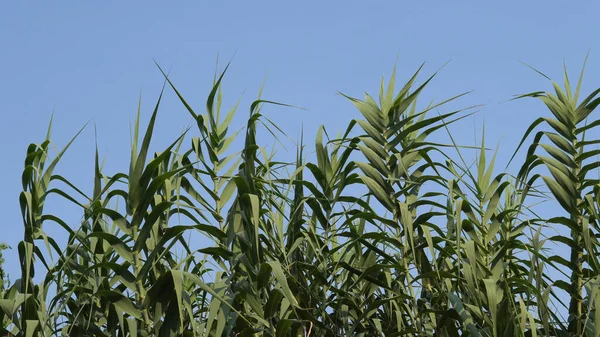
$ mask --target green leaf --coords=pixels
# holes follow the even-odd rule
[[[288,284],[287,279],[284,273],[280,262],[276,261],[270,261],[262,264],[261,269],[265,264],[270,267],[278,283],[282,290],[285,297],[292,305],[292,306],[297,307],[298,303],[290,288]]]

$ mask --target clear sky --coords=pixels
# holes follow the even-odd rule
[[[423,100],[440,100],[470,90],[475,91],[451,106],[459,108],[477,104],[485,105],[477,115],[452,127],[460,142],[472,144],[485,120],[487,144],[501,145],[499,165],[503,167],[529,123],[546,112],[540,103],[533,101],[508,101],[514,94],[551,89],[550,83],[521,64],[525,61],[561,82],[563,59],[567,62],[573,79],[577,76],[586,54],[590,50],[584,93],[600,86],[600,24],[596,17],[600,9],[599,1],[189,1],[1,1],[0,6],[0,63],[3,69],[0,78],[0,145],[2,150],[0,203],[3,217],[0,223],[0,239],[14,248],[4,254],[13,280],[18,277],[17,243],[22,237],[18,196],[25,152],[28,144],[42,142],[52,111],[54,115],[53,141],[61,148],[86,122],[96,123],[101,158],[106,158],[106,171],[127,170],[130,136],[129,129],[141,91],[144,122],[149,115],[162,85],[162,77],[153,60],[171,71],[171,78],[193,106],[202,111],[211,84],[217,56],[221,66],[233,59],[225,84],[225,105],[229,106],[242,96],[241,117],[247,114],[247,103],[254,99],[261,83],[267,83],[262,97],[304,107],[308,110],[270,108],[264,111],[294,139],[298,138],[303,123],[310,143],[318,125],[323,124],[333,133],[343,130],[358,113],[337,91],[360,98],[365,90],[376,95],[382,75],[387,78],[397,63],[399,81],[405,81],[422,62],[426,62],[422,79],[450,61],[424,94]],[[94,132],[92,123],[80,136],[56,171],[90,191],[93,174]],[[170,143],[191,120],[169,90],[160,113],[154,146],[161,148]],[[70,212],[63,204],[50,202],[46,211],[61,215]],[[75,225],[79,219],[80,213],[67,218]],[[47,228],[48,233],[58,233],[55,229]]]

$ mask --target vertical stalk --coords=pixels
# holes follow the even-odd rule
[[[571,248],[570,262],[573,267],[571,278],[572,285],[575,287],[575,294],[571,296],[569,308],[569,317],[570,321],[568,330],[578,336],[582,336],[583,332],[583,279],[583,259],[582,236],[583,221],[581,209],[579,207],[582,201],[581,196],[581,184],[579,180],[579,176],[581,168],[581,162],[573,158],[576,165],[572,172],[576,179],[575,186],[577,193],[576,207],[575,214],[571,214],[570,219],[577,224],[575,228],[571,230],[571,237],[574,244]],[[577,138],[572,141],[573,148],[577,149]]]
[[[222,206],[221,203],[221,199],[219,195],[218,180],[219,180],[217,176],[217,163],[219,162],[213,162],[213,171],[214,177],[212,178],[213,182],[213,194],[219,197],[215,200],[216,221],[217,220],[219,227],[219,229],[223,230],[223,219],[221,215],[221,210]]]
[[[136,279],[136,301],[137,306],[141,308],[143,304],[146,294],[142,281],[139,277],[139,273],[142,268],[142,262],[139,255],[139,250],[135,249],[133,252],[134,266],[134,271]],[[144,308],[141,310],[144,321],[144,326],[142,326],[142,329],[146,329],[148,333],[152,332],[149,330],[152,325],[147,309]],[[132,231],[133,242],[134,246],[138,239],[138,226],[133,226]]]
[[[33,285],[34,269],[33,257],[34,245],[32,224],[25,224],[25,232],[23,241],[19,245],[19,253],[21,261],[21,291],[25,296],[30,295],[30,297],[27,297],[22,305],[21,326],[24,335],[28,335],[29,328],[27,322],[28,321],[37,319],[35,314],[36,310]],[[29,209],[30,214],[34,212]]]

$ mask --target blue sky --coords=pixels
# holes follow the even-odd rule
[[[97,127],[100,156],[106,160],[106,171],[126,170],[129,151],[130,128],[140,93],[146,122],[162,85],[162,76],[153,61],[171,71],[171,78],[191,104],[201,111],[210,88],[218,54],[221,67],[231,59],[233,63],[225,80],[225,104],[229,106],[242,96],[241,117],[245,116],[249,102],[255,98],[261,83],[267,83],[262,97],[304,107],[308,110],[268,108],[264,111],[293,139],[299,139],[302,124],[311,143],[318,124],[324,124],[332,134],[342,130],[358,113],[337,91],[360,98],[365,90],[376,95],[382,75],[388,77],[397,63],[399,81],[405,81],[422,62],[426,62],[422,79],[450,61],[423,95],[423,101],[441,100],[466,91],[475,90],[450,106],[456,108],[484,104],[478,114],[451,127],[462,144],[472,144],[485,120],[487,144],[501,144],[499,164],[504,165],[530,122],[546,112],[538,101],[508,101],[514,94],[551,89],[550,83],[522,65],[520,61],[531,64],[561,82],[563,59],[567,62],[573,79],[577,76],[586,54],[590,50],[584,93],[600,85],[599,25],[595,16],[600,10],[599,1],[412,1],[252,1],[224,2],[184,1],[170,2],[74,1],[50,2],[2,1],[0,5],[0,63],[3,67],[0,83],[0,142],[3,157],[0,173],[3,179],[0,201],[3,217],[0,227],[0,239],[14,248],[5,253],[8,271],[16,278],[18,273],[17,244],[22,235],[18,198],[24,156],[28,144],[42,142],[51,115],[54,110],[53,142],[61,148],[86,122],[91,122],[66,155],[56,171],[90,191],[93,174],[94,123]],[[167,91],[153,145],[160,149],[170,143],[191,120],[171,92]],[[80,217],[61,203],[49,202],[47,212],[64,215],[74,224]],[[56,229],[47,228],[48,233],[57,233]]]

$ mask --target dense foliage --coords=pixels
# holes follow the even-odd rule
[[[593,114],[600,101],[600,88],[580,100],[581,79],[573,89],[565,71],[564,88],[554,83],[554,91],[527,94],[544,102],[550,113],[535,120],[523,138],[525,157],[518,150],[514,159],[522,163],[517,173],[494,173],[495,154],[491,159],[483,141],[470,149],[455,144],[446,126],[469,115],[468,111],[442,111],[451,99],[420,109],[417,98],[433,77],[416,86],[418,71],[396,92],[394,77],[380,88],[378,97],[348,98],[364,118],[350,121],[343,135],[330,139],[321,127],[313,145],[298,144],[295,163],[283,162],[256,142],[258,130],[278,131],[260,112],[264,104],[284,105],[260,99],[251,104],[244,135],[229,128],[237,106],[222,113],[221,75],[216,77],[203,114],[195,111],[166,79],[197,124],[159,153],[148,153],[161,98],[140,141],[138,110],[128,171],[105,174],[96,156],[93,191],[86,193],[53,170],[72,141],[54,157],[50,156],[50,131],[44,142],[28,146],[22,178],[23,188],[20,199],[25,234],[18,246],[22,275],[2,293],[0,318],[5,333],[24,336],[600,336],[599,265],[600,204],[598,116]],[[44,209],[47,198],[63,198],[81,207],[82,223],[72,224]],[[69,240],[66,246],[61,246],[43,230],[50,221],[61,226]],[[549,198],[557,203],[550,217],[540,217],[530,205]],[[188,238],[202,233],[208,243],[199,249],[192,248]],[[469,164],[460,153],[477,150],[477,161]],[[433,132],[448,137],[447,145],[429,140]],[[557,248],[570,252],[569,256],[553,255]]]

